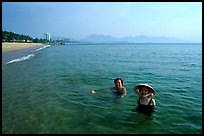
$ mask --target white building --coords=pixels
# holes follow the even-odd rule
[[[46,33],[45,35],[45,39],[49,41],[50,41],[50,33]]]

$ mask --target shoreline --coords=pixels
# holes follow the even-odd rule
[[[14,43],[6,42],[2,42],[2,53],[4,53],[14,51],[21,50],[34,47],[40,47],[45,46],[48,44],[38,43]]]

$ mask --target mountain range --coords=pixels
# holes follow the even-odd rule
[[[95,34],[88,36],[80,40],[79,41],[79,42],[88,43],[188,43],[191,41],[186,41],[175,38],[163,37],[155,37],[141,36],[143,35],[139,36],[134,36],[136,37],[131,36],[119,38],[117,38],[107,35],[98,35]]]

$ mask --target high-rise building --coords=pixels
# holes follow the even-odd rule
[[[50,41],[50,33],[46,33],[45,36],[46,40]]]

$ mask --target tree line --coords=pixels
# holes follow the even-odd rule
[[[2,31],[2,42],[26,42],[41,43],[45,43],[49,42],[49,41],[45,39],[41,39],[35,38],[33,39],[32,37],[25,35],[15,33],[6,31]]]

